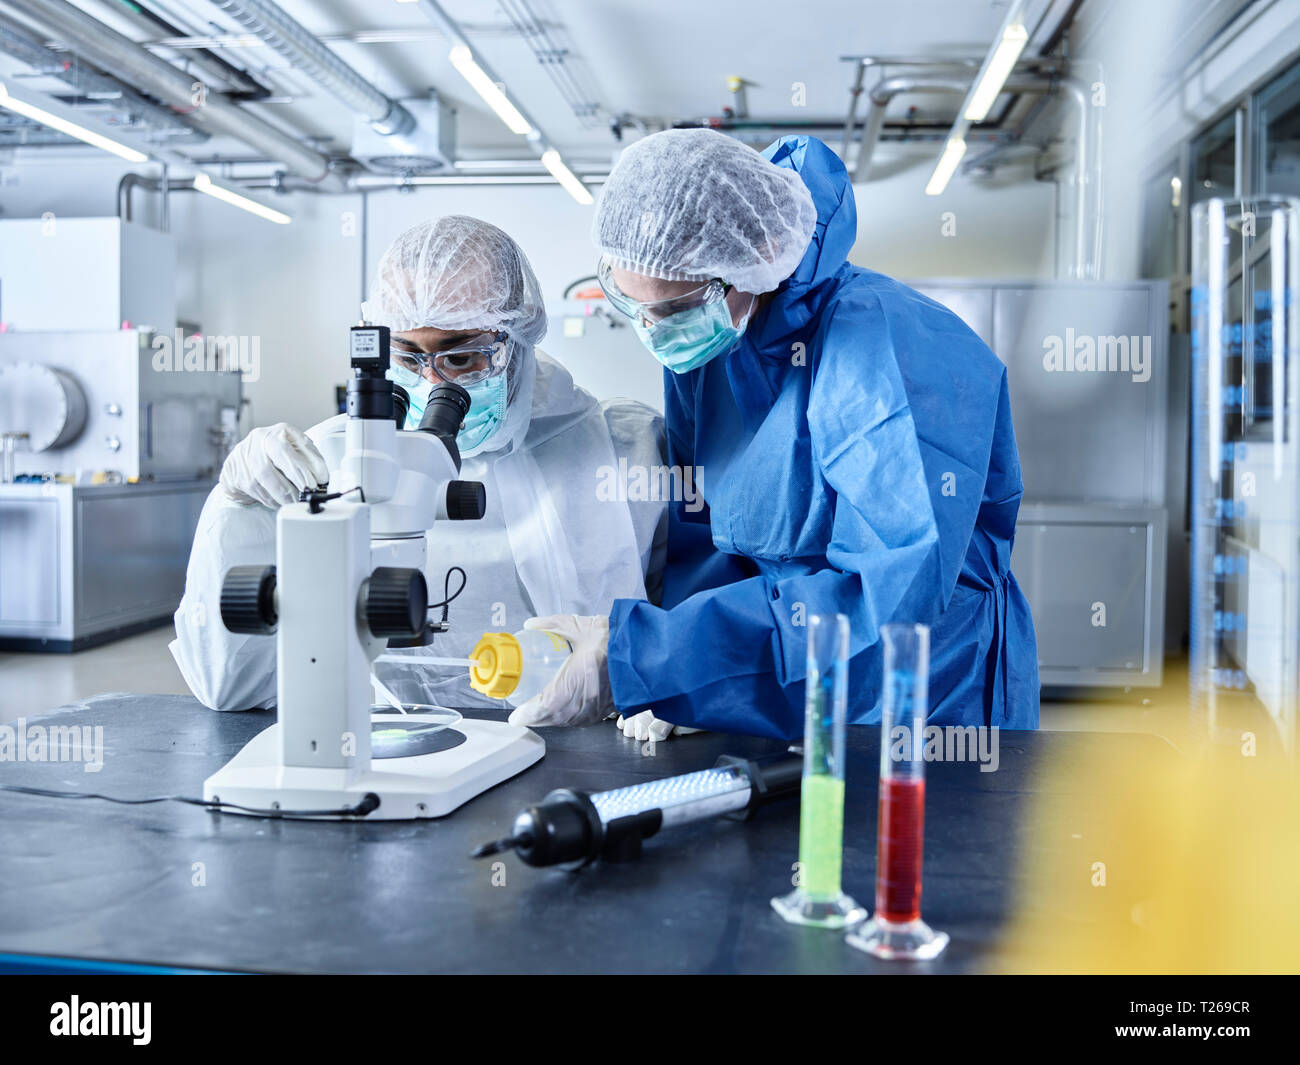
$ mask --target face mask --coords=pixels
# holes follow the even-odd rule
[[[500,373],[466,389],[471,398],[471,404],[457,437],[458,446],[463,456],[471,455],[482,448],[505,422],[507,401],[507,373]]]
[[[649,329],[638,319],[633,319],[633,326],[645,347],[668,369],[679,374],[695,369],[732,348],[739,340],[747,324],[750,312],[746,312],[739,325],[733,325],[730,310],[724,299],[669,316]]]
[[[418,429],[434,385],[418,374],[400,367],[390,367],[386,375],[389,380],[401,386],[408,394],[410,401],[407,417],[404,426],[405,431]]]

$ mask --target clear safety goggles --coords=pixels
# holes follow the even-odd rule
[[[696,288],[675,297],[653,301],[638,301],[622,292],[613,279],[613,268],[608,258],[602,257],[598,265],[597,278],[608,302],[616,309],[630,319],[639,319],[647,326],[652,328],[658,323],[677,314],[723,300],[732,287],[718,278],[704,282]]]
[[[467,387],[505,372],[509,359],[508,334],[488,331],[460,343],[453,349],[430,353],[406,350],[397,346],[390,346],[390,364],[431,380],[435,377],[443,381]]]

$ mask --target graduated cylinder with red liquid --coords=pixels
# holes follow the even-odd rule
[[[920,911],[924,826],[925,783],[923,775],[915,778],[895,777],[881,776],[878,811],[876,906],[876,914],[898,925],[919,919]]]
[[[888,624],[882,627],[884,658],[877,848],[876,908],[872,918],[846,935],[849,944],[885,959],[931,959],[947,946],[949,935],[931,930],[921,918],[925,791],[924,731],[928,714],[928,628],[923,625]]]

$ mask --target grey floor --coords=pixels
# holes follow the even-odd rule
[[[166,646],[175,634],[169,625],[73,654],[37,654],[0,652],[0,722],[32,715],[104,692],[140,692],[184,695],[189,691]]]
[[[132,692],[185,694],[188,689],[166,646],[175,635],[169,625],[75,654],[33,654],[0,652],[0,722],[31,715],[105,692]],[[1162,733],[1155,716],[1137,699],[1132,705],[1085,702],[1043,702],[1041,728],[1068,731],[1134,731]]]

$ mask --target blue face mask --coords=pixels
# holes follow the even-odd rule
[[[471,398],[471,405],[457,435],[457,444],[463,456],[485,445],[505,421],[507,397],[507,381],[505,372],[466,388]],[[400,367],[390,367],[387,378],[404,388],[411,398],[404,430],[418,430],[434,385],[419,375]]]
[[[730,310],[725,300],[719,300],[667,317],[649,329],[638,319],[633,319],[633,327],[645,347],[664,365],[673,372],[681,374],[697,368],[734,347],[743,333],[749,318],[748,311],[738,326],[733,325]]]
[[[501,373],[466,388],[472,401],[457,437],[457,442],[462,455],[470,455],[483,448],[505,423],[507,402],[507,373]]]
[[[406,430],[416,430],[422,420],[428,400],[433,388],[432,383],[416,373],[400,367],[390,367],[387,373],[387,378],[402,387],[408,394],[410,401],[407,417],[403,427]]]

